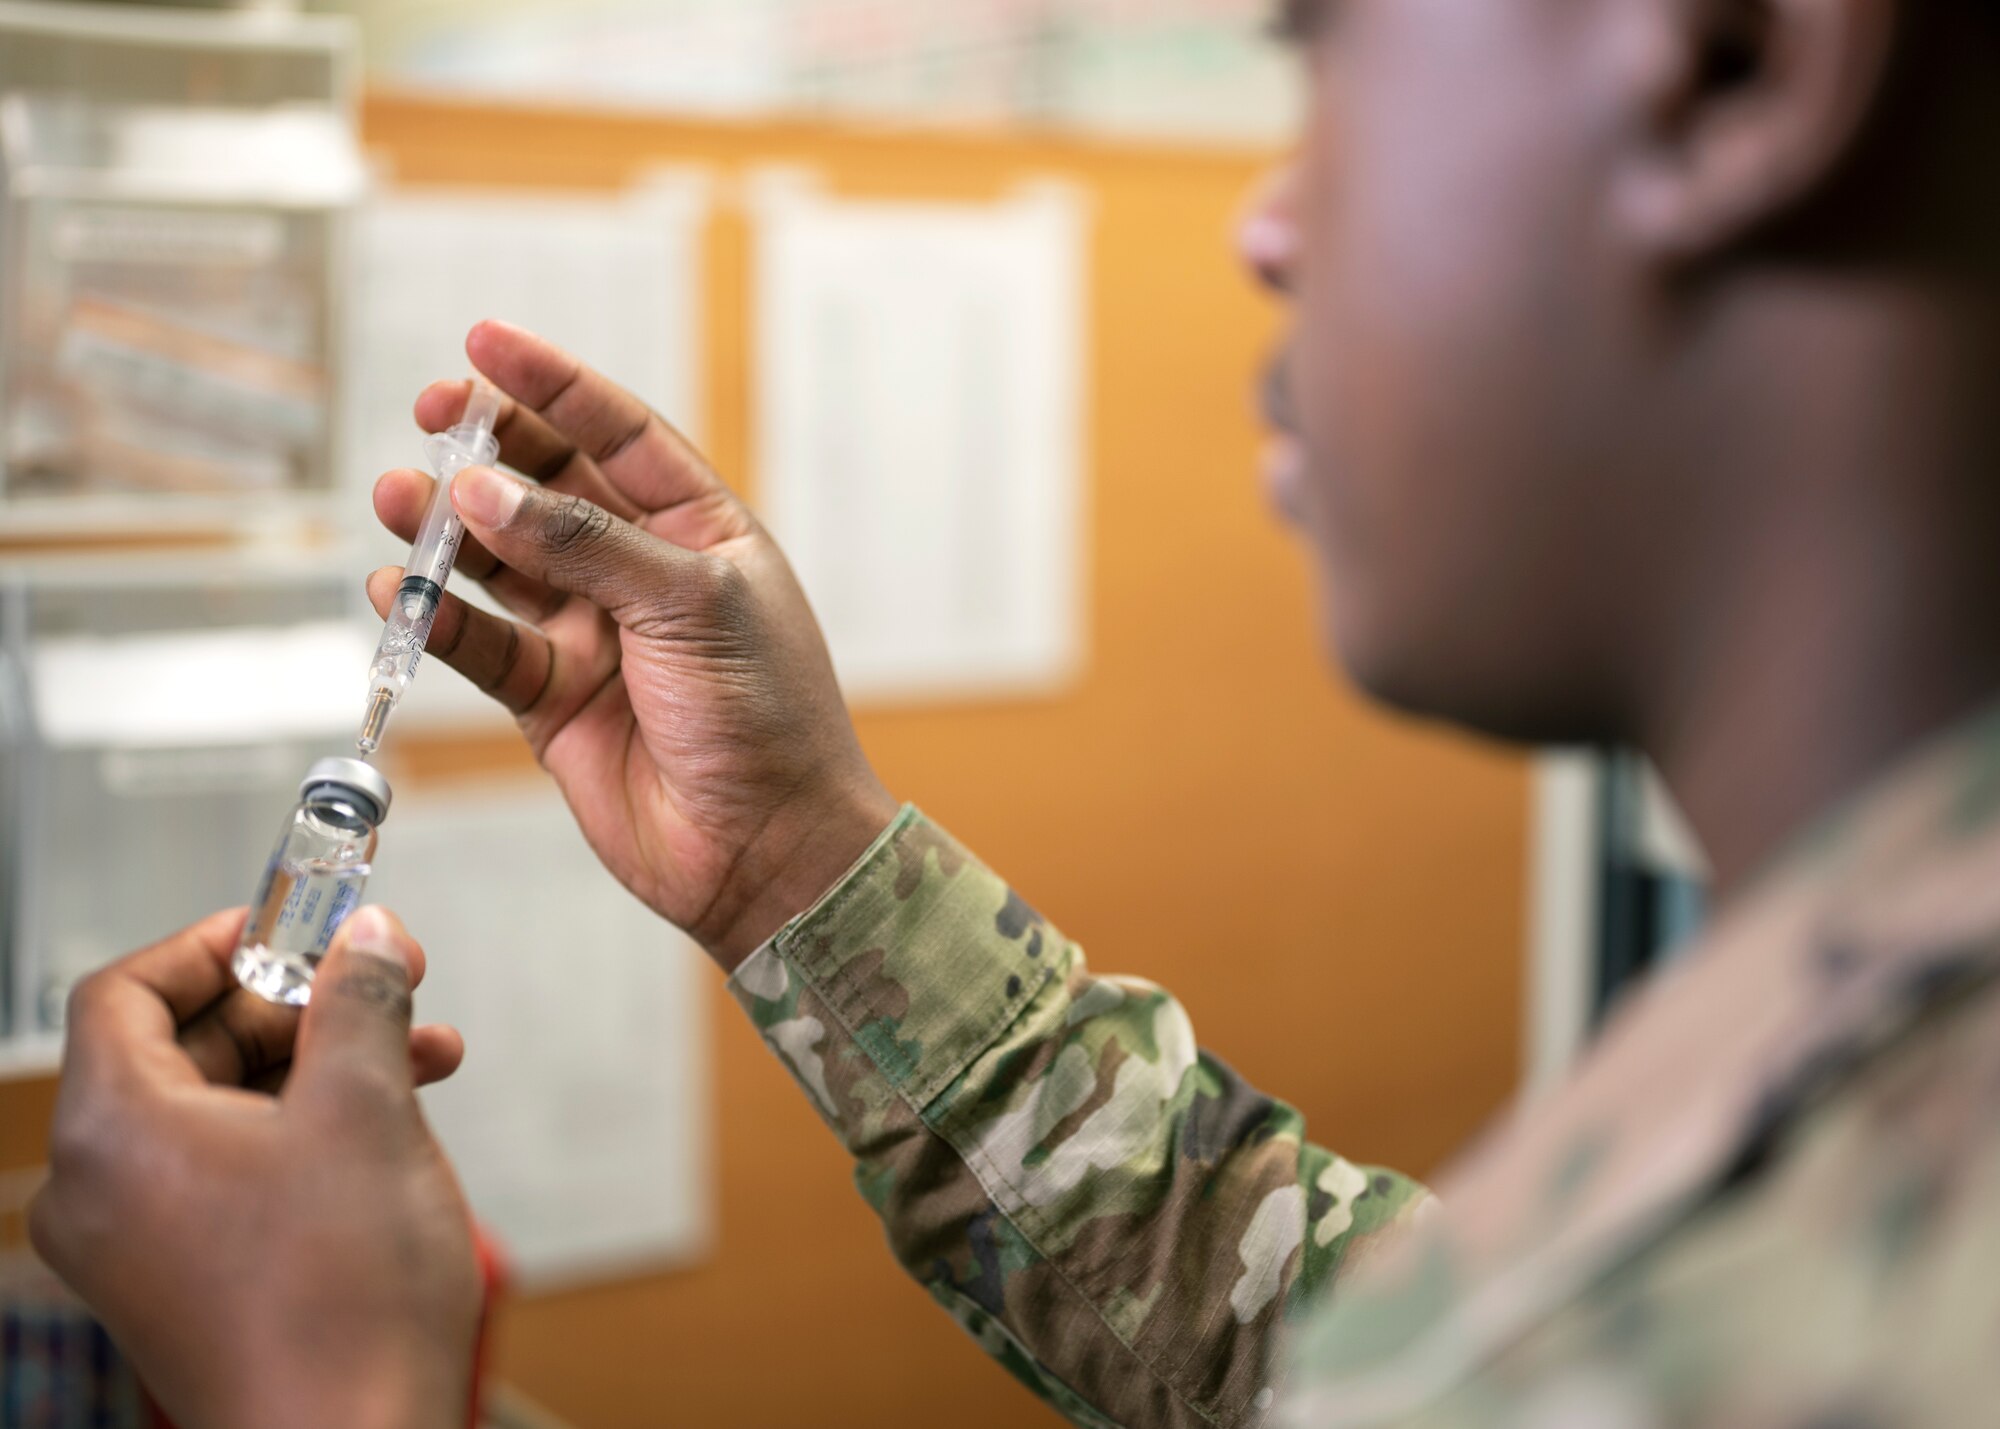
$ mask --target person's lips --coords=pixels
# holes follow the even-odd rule
[[[1286,357],[1281,356],[1270,362],[1260,386],[1260,406],[1272,433],[1263,453],[1261,476],[1266,502],[1281,519],[1293,525],[1302,524],[1304,486],[1307,467],[1307,451],[1298,431]]]
[[[1279,355],[1268,364],[1260,386],[1261,406],[1266,422],[1277,431],[1295,437],[1298,425],[1295,414],[1287,355]]]

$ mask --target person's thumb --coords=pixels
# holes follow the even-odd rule
[[[491,468],[473,467],[460,472],[450,489],[455,508],[491,553],[514,570],[564,592],[579,595],[606,610],[618,623],[632,629],[657,612],[668,596],[698,593],[703,572],[717,573],[727,563],[670,544],[581,497],[554,491]]]
[[[414,1086],[410,1055],[412,960],[417,946],[393,915],[373,905],[358,910],[345,922],[315,974],[312,997],[302,1020],[285,1098],[327,1103],[338,1110],[372,1114],[401,1111],[414,1105]]]

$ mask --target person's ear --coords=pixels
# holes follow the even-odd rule
[[[1614,220],[1625,236],[1666,261],[1697,261],[1798,213],[1833,182],[1861,143],[1887,89],[1904,0],[1623,0],[1622,75],[1628,83],[1633,135],[1616,165],[1612,192]]]

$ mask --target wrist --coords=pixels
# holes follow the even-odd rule
[[[737,863],[724,897],[718,898],[715,910],[723,916],[694,934],[725,973],[731,973],[787,923],[811,907],[849,871],[900,812],[901,804],[868,772],[809,804],[799,803],[774,817]]]
[[[288,1376],[264,1393],[249,1395],[244,1419],[224,1421],[248,1429],[282,1423],[295,1429],[455,1429],[467,1420],[473,1391],[472,1369],[468,1358],[441,1353],[428,1360],[399,1356],[349,1366],[329,1361],[318,1367],[322,1372]]]

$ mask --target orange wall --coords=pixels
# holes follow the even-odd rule
[[[1096,210],[1090,324],[1091,657],[1085,678],[1064,697],[1017,704],[864,713],[862,737],[893,789],[921,803],[1011,878],[1105,968],[1153,976],[1183,996],[1208,1047],[1306,1111],[1315,1134],[1353,1156],[1428,1172],[1510,1092],[1518,1067],[1527,777],[1520,761],[1372,714],[1326,673],[1315,645],[1304,561],[1266,519],[1254,490],[1255,433],[1247,389],[1278,328],[1226,259],[1227,222],[1259,166],[1252,158],[1038,140],[872,134],[793,125],[733,126],[446,107],[377,96],[366,108],[366,139],[407,182],[615,186],[648,164],[691,163],[726,173],[766,161],[814,165],[845,193],[990,197],[1021,175],[1058,174],[1088,189]],[[716,1255],[697,1269],[513,1305],[501,1327],[500,1369],[529,1393],[584,1426],[1011,1426],[1045,1422],[896,1271],[823,1128],[716,989],[718,1239]],[[736,218],[717,222],[711,254],[710,407],[699,424],[724,472],[750,473],[746,234]],[[28,1154],[47,1090],[0,1088],[0,1157]],[[430,769],[512,761],[511,750],[431,750]]]

